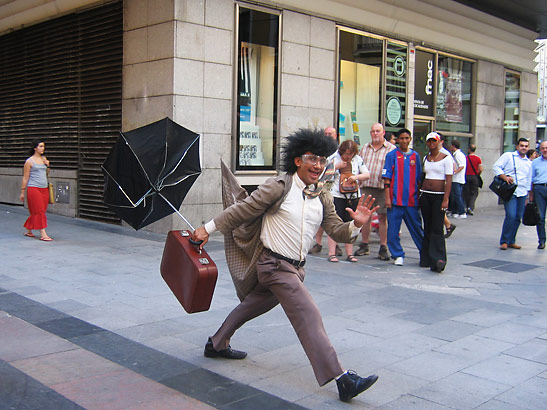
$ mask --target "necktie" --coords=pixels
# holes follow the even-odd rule
[[[332,181],[334,178],[334,162],[330,161],[325,168],[322,174],[319,179],[318,183],[307,186],[303,189],[303,196],[307,197],[311,199],[315,198],[315,197],[319,196],[326,182]]]

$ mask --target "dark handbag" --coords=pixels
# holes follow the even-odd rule
[[[515,183],[510,184],[505,181],[496,175],[489,187],[496,195],[505,202],[509,201],[512,198],[513,194],[517,187],[517,184]]]
[[[339,189],[340,193],[344,194],[357,193],[358,191],[358,185],[356,181],[352,182],[349,181],[349,177],[353,175],[350,173],[347,174],[345,173],[340,175],[340,180]]]
[[[527,226],[535,226],[539,224],[540,220],[540,215],[539,210],[536,203],[532,201],[533,202],[528,202],[525,207],[523,216],[522,223]]]

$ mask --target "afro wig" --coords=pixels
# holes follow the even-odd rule
[[[285,138],[281,151],[280,167],[282,171],[293,174],[297,171],[297,167],[294,162],[294,159],[308,152],[321,156],[327,157],[336,151],[338,144],[332,137],[324,135],[324,131],[320,129],[304,129],[302,128]]]

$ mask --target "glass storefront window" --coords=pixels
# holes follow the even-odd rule
[[[370,141],[369,130],[372,124],[381,121],[381,93],[383,58],[383,40],[340,30],[339,46],[340,62],[339,118],[338,129],[341,142],[350,139],[354,140],[359,146]]]
[[[407,46],[397,44],[387,41],[386,64],[386,93],[385,98],[386,102],[385,111],[385,130],[390,131],[394,133],[405,126],[406,92],[407,56]]]
[[[437,94],[436,111],[437,129],[444,131],[467,133],[471,132],[472,63],[467,61],[445,56],[439,54],[438,59],[438,71]]]
[[[516,73],[506,72],[505,77],[505,99],[504,122],[503,152],[511,151],[515,150],[516,144],[518,139],[519,121],[520,80],[520,75]]]
[[[239,35],[237,96],[238,130],[236,170],[275,170],[277,131],[278,68],[279,64],[279,16],[261,11],[239,7]]]

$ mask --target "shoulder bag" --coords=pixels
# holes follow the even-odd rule
[[[532,201],[533,202],[528,202],[525,207],[523,216],[522,223],[527,226],[535,226],[539,224],[540,220],[540,215],[538,207],[536,203]]]
[[[48,203],[51,204],[55,204],[56,202],[54,189],[53,185],[50,180],[49,175],[49,166],[47,166],[46,171],[47,183],[48,185],[49,199]]]
[[[517,187],[518,182],[517,175],[516,166],[514,160],[514,154],[512,154],[516,182],[510,184],[505,181],[498,176],[495,176],[492,182],[489,187],[499,198],[505,202],[508,202],[512,197]]]
[[[478,187],[481,188],[483,187],[483,181],[481,177],[477,172],[473,164],[473,163],[469,157],[468,155],[469,161],[469,162],[474,173],[477,177]]]

